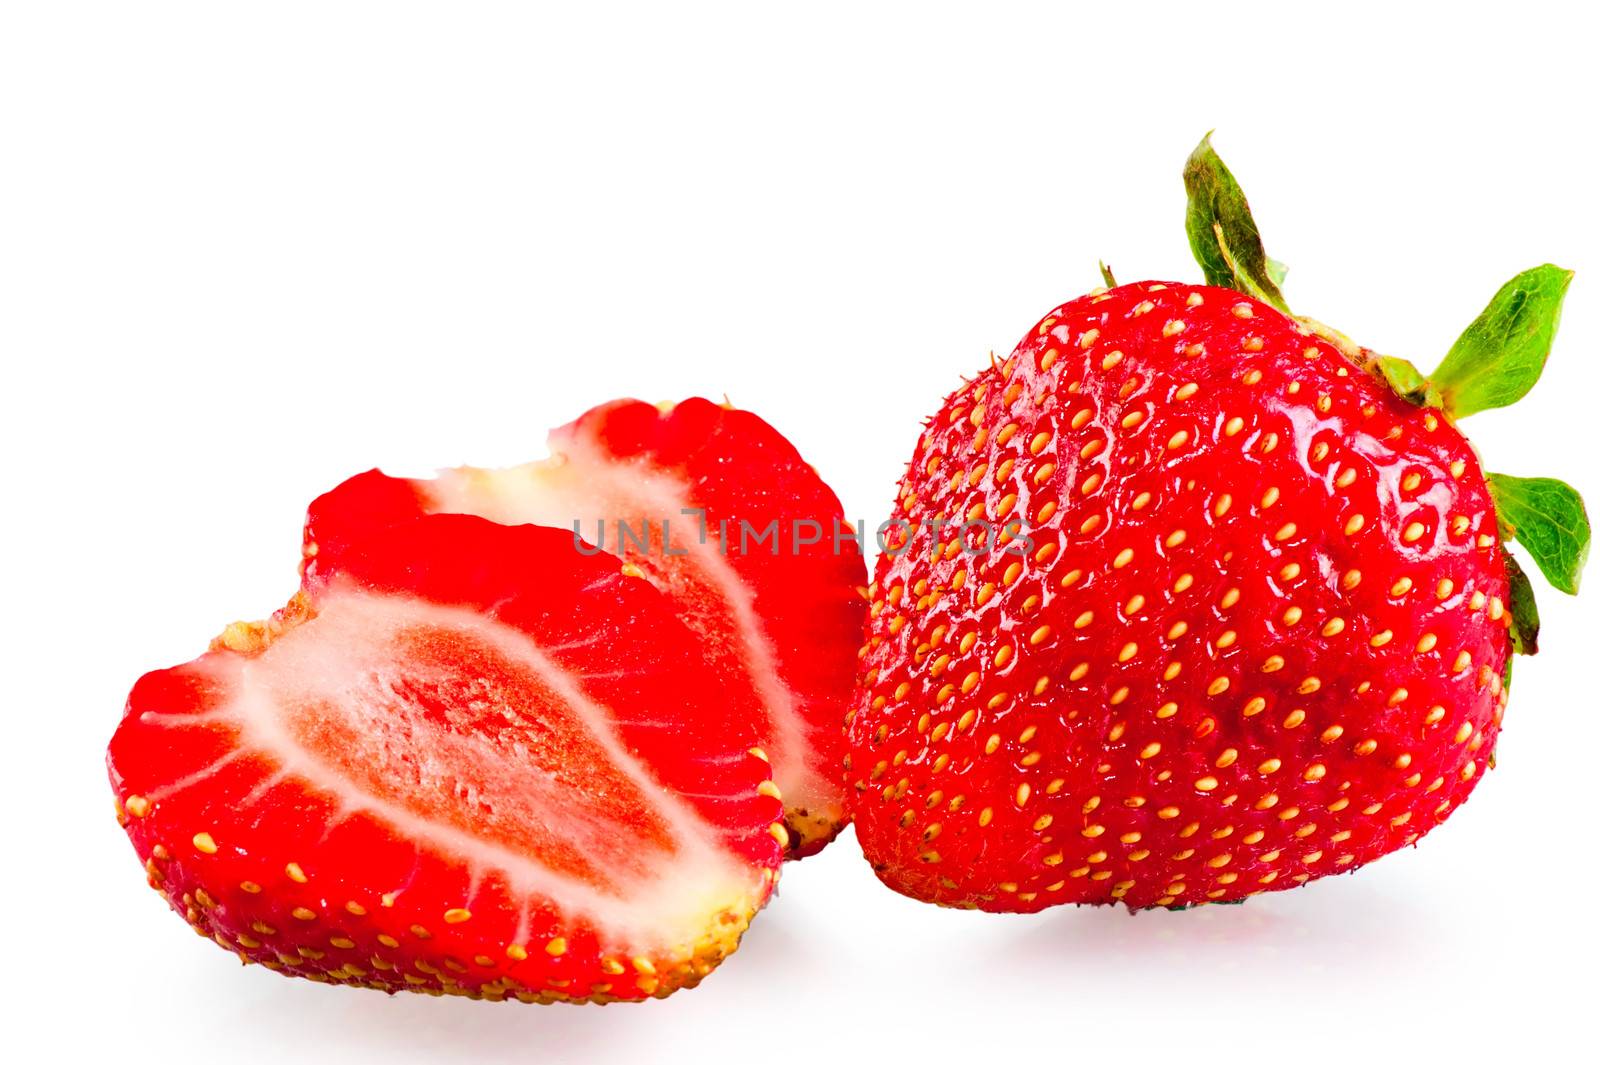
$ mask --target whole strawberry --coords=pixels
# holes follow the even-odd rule
[[[895,524],[875,577],[860,703],[849,718],[846,769],[860,842],[879,876],[899,892],[945,905],[1025,912],[1064,902],[1164,906],[1235,900],[1353,868],[1419,839],[1462,804],[1492,763],[1514,651],[1533,652],[1537,623],[1530,586],[1501,542],[1515,536],[1555,587],[1574,593],[1589,537],[1581,500],[1561,481],[1485,475],[1455,419],[1521,398],[1543,368],[1570,273],[1547,265],[1518,276],[1499,293],[1430,378],[1287,311],[1241,192],[1205,141],[1188,167],[1190,237],[1209,285],[1139,283],[1102,290],[1053,309],[1002,363],[988,367],[950,396],[922,434],[900,488]]]

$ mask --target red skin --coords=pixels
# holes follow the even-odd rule
[[[888,886],[921,900],[998,911],[1034,911],[1057,903],[1123,903],[1132,909],[1234,900],[1353,868],[1419,839],[1465,800],[1490,763],[1505,699],[1501,680],[1510,651],[1507,570],[1483,473],[1469,444],[1440,414],[1407,404],[1327,342],[1265,305],[1220,288],[1142,283],[1075,300],[1050,312],[1002,365],[988,367],[951,396],[920,438],[900,490],[898,515],[914,521],[1008,514],[1025,522],[1029,551],[933,558],[930,536],[877,565],[860,699],[848,729],[847,779],[864,853]]]
[[[153,886],[201,933],[248,961],[319,981],[528,1001],[635,999],[693,985],[736,945],[746,923],[770,892],[781,858],[781,803],[769,793],[770,765],[749,751],[755,735],[702,686],[692,665],[694,638],[647,582],[621,575],[614,557],[579,555],[561,530],[499,526],[473,517],[440,515],[395,526],[309,576],[303,593],[270,623],[232,627],[195,663],[149,673],[136,684],[107,756],[118,813]],[[642,950],[646,965],[616,954],[615,937],[569,909],[562,898],[518,895],[497,871],[474,877],[459,853],[366,810],[338,811],[332,794],[293,772],[270,784],[280,763],[270,752],[242,744],[238,724],[198,717],[225,704],[235,669],[299,626],[316,626],[317,607],[336,586],[483,612],[530,638],[610,716],[618,738],[665,793],[677,795],[715,830],[717,843],[754,884],[741,909],[682,932],[702,940],[690,956],[668,957]],[[640,805],[615,809],[616,831],[655,839],[648,790]],[[547,758],[594,758],[593,748],[558,722]],[[495,705],[490,711],[514,721],[527,706]],[[421,816],[470,818],[459,804]],[[660,727],[656,707],[674,706],[671,727]],[[547,863],[558,859],[532,843],[524,851]],[[206,777],[195,779],[227,754],[234,756]]]
[[[834,550],[833,527],[844,518],[838,499],[783,436],[754,414],[693,397],[666,410],[632,399],[600,405],[551,435],[552,450],[559,454],[578,445],[623,468],[634,467],[684,484],[690,505],[703,509],[711,543],[719,543],[723,521],[733,531],[720,550],[734,574],[747,589],[772,655],[772,670],[793,699],[807,731],[804,751],[788,751],[775,741],[766,709],[752,687],[750,670],[738,653],[723,650],[730,627],[715,596],[707,597],[662,549],[655,513],[646,550],[626,541],[625,557],[679,604],[681,617],[701,635],[706,667],[728,699],[750,718],[775,761],[777,781],[785,787],[792,859],[815,853],[829,842],[845,824],[843,795],[832,787],[843,750],[841,724],[852,697],[866,604],[859,591],[867,579],[859,545],[847,538]],[[308,575],[388,524],[438,510],[428,481],[391,478],[375,470],[355,476],[312,502],[305,530]],[[789,758],[801,758],[830,791],[822,808],[807,808],[788,787]],[[742,520],[757,533],[773,521],[780,523],[779,551],[774,555],[771,539],[741,548],[737,531]],[[696,533],[696,519],[671,513],[671,545],[676,551]],[[820,542],[801,545],[790,533],[796,519],[815,520],[822,528]],[[595,514],[576,515],[586,539],[595,540]],[[616,531],[608,521],[604,548],[618,551]]]

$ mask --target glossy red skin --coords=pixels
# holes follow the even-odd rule
[[[748,913],[712,931],[721,943],[693,957],[652,958],[653,971],[601,951],[594,926],[564,910],[562,899],[531,899],[530,925],[516,937],[523,904],[494,873],[475,884],[459,857],[413,840],[369,811],[338,815],[331,795],[293,775],[253,795],[273,775],[275,761],[263,752],[239,749],[237,729],[221,724],[157,725],[145,715],[199,715],[227,694],[197,669],[209,660],[241,653],[220,645],[192,664],[147,673],[135,686],[107,756],[120,819],[154,888],[197,930],[247,961],[323,982],[526,1001],[637,999],[696,984],[736,943]],[[677,793],[720,831],[725,848],[751,867],[770,893],[782,855],[772,824],[781,817],[781,803],[758,791],[771,767],[748,751],[755,738],[694,683],[693,639],[661,596],[645,582],[620,575],[614,558],[574,552],[570,534],[531,527],[508,528],[467,516],[437,516],[393,526],[307,578],[305,595],[256,633],[264,647],[275,629],[296,624],[336,577],[369,592],[404,594],[424,601],[481,610],[532,636],[555,662],[579,676],[592,699],[618,709],[618,735],[669,792]],[[236,756],[211,776],[182,786],[177,783],[232,752]],[[666,700],[677,708],[673,729],[659,728],[654,710]],[[471,918],[455,924],[445,914],[467,908]],[[585,639],[598,625],[612,636],[599,641]],[[198,833],[208,834],[216,851],[201,850]],[[564,953],[546,949],[556,936],[565,940]]]
[[[694,397],[665,409],[628,398],[601,405],[550,435],[553,450],[579,442],[617,461],[669,473],[688,486],[693,505],[704,509],[708,535],[717,542],[725,521],[733,531],[723,546],[725,559],[750,592],[781,682],[797,699],[801,716],[812,726],[813,765],[836,767],[843,753],[841,724],[852,699],[867,605],[859,592],[867,577],[860,547],[851,537],[840,537],[836,551],[833,528],[845,519],[837,497],[782,435],[754,414]],[[375,470],[355,476],[312,502],[305,529],[308,574],[360,543],[372,530],[429,512],[428,481],[391,478]],[[846,821],[813,824],[811,811],[790,809],[791,859],[815,853],[834,837]],[[761,711],[746,680],[730,672],[719,679],[725,697],[759,718]],[[742,520],[758,531],[777,520],[781,531],[780,551],[774,556],[770,540],[740,551],[737,531]],[[793,521],[811,519],[823,527],[819,543],[801,545],[791,534]],[[669,515],[675,544],[695,526],[694,518]],[[649,558],[638,558],[648,577],[655,580]],[[606,550],[617,550],[614,530],[607,532]],[[594,522],[586,520],[582,527],[591,541]],[[653,540],[646,553],[660,553],[661,546]]]
[[[1026,552],[933,557],[931,537],[878,563],[860,699],[849,726],[847,770],[859,840],[880,878],[900,892],[940,904],[1026,912],[1061,903],[1123,903],[1134,909],[1237,899],[1353,868],[1421,838],[1464,801],[1489,765],[1505,700],[1501,682],[1509,652],[1506,567],[1483,474],[1466,440],[1438,414],[1403,402],[1333,346],[1267,306],[1224,289],[1144,282],[1073,301],[1050,312],[1003,364],[984,370],[950,397],[922,435],[901,486],[898,515],[916,520],[1009,512],[1032,538]]]

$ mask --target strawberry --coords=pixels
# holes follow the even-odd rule
[[[783,849],[782,809],[752,728],[727,707],[693,664],[695,636],[677,620],[674,606],[646,582],[626,576],[614,556],[581,556],[562,530],[504,527],[469,516],[437,516],[393,525],[309,574],[301,593],[267,623],[232,625],[193,663],[149,673],[135,685],[107,756],[119,816],[153,886],[196,930],[247,961],[321,982],[527,1001],[608,1001],[660,996],[698,981],[728,955],[773,888]]]
[[[1502,541],[1515,536],[1557,588],[1574,592],[1589,536],[1581,499],[1560,481],[1486,475],[1455,420],[1520,397],[1535,380],[1549,350],[1569,273],[1543,266],[1508,283],[1431,377],[1289,313],[1238,186],[1205,141],[1190,162],[1190,235],[1209,284],[1139,283],[1100,290],[1052,309],[1007,357],[955,390],[923,431],[901,484],[890,546],[877,565],[859,701],[849,720],[846,770],[861,847],[882,881],[915,899],[997,911],[1033,911],[1058,903],[1118,903],[1133,909],[1238,900],[1354,868],[1419,839],[1460,807],[1493,762],[1513,649],[1532,652],[1537,621],[1529,584]]]
[[[842,754],[841,722],[851,696],[866,605],[859,592],[866,575],[859,546],[843,525],[839,501],[788,441],[756,415],[695,398],[663,409],[631,399],[601,405],[551,435],[551,459],[503,470],[458,467],[429,480],[401,480],[372,471],[351,479],[312,503],[304,539],[309,574],[390,522],[430,512],[471,513],[506,523],[532,523],[569,529],[592,545],[623,557],[631,568],[669,595],[700,643],[706,674],[740,715],[753,722],[785,800],[792,858],[814,853],[838,832],[846,817],[837,767]]]

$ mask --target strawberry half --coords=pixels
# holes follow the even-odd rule
[[[551,459],[506,469],[457,468],[425,481],[390,478],[375,470],[355,477],[313,502],[304,533],[309,575],[388,524],[426,513],[467,513],[507,524],[529,523],[560,528],[626,560],[630,567],[669,596],[699,641],[704,685],[720,690],[736,715],[753,723],[785,802],[792,857],[814,853],[838,833],[846,818],[837,767],[842,754],[841,721],[851,699],[866,605],[859,591],[866,577],[860,549],[843,522],[839,501],[786,439],[756,415],[695,398],[664,409],[630,399],[599,406],[550,436]]]
[[[393,525],[309,574],[302,593],[267,623],[232,625],[198,660],[148,674],[135,685],[107,756],[118,812],[153,885],[197,931],[248,961],[317,981],[498,999],[607,1001],[659,996],[696,983],[730,952],[773,888],[782,850],[781,806],[753,731],[694,666],[696,639],[649,583],[625,575],[611,556],[583,557],[563,530],[505,527],[467,516],[442,516]]]
[[[847,767],[859,840],[880,878],[901,893],[947,905],[1026,912],[1062,902],[1168,906],[1239,899],[1356,867],[1419,839],[1462,805],[1493,761],[1512,650],[1531,651],[1537,623],[1529,584],[1501,543],[1515,534],[1558,588],[1573,592],[1589,539],[1581,500],[1561,482],[1486,475],[1453,420],[1526,393],[1547,356],[1568,272],[1543,266],[1508,284],[1430,379],[1403,363],[1364,352],[1318,324],[1289,316],[1237,185],[1205,143],[1191,162],[1191,233],[1211,286],[1144,283],[1106,289],[1053,309],[1000,365],[991,365],[950,396],[921,436],[899,491],[899,536],[877,565],[861,698],[849,724]]]

